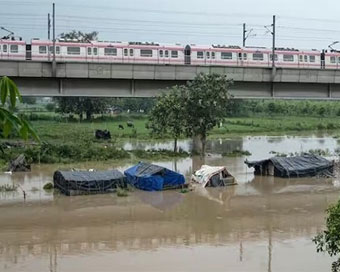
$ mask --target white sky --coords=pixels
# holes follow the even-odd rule
[[[263,26],[272,24],[272,15],[277,15],[277,47],[314,48],[320,49],[325,48],[331,43],[340,39],[340,20],[339,16],[340,0],[327,0],[321,1],[309,0],[244,0],[240,1],[220,0],[120,0],[98,0],[94,1],[84,0],[55,0],[56,6],[56,18],[57,34],[74,29],[85,31],[99,31],[99,40],[122,41],[149,41],[171,43],[181,43],[242,45],[242,24],[247,23],[249,29],[253,29],[252,34],[247,41],[247,45],[271,47],[271,36]],[[21,36],[26,40],[33,38],[47,38],[47,13],[52,11],[52,1],[46,0],[0,0],[0,25],[14,31],[16,35]],[[5,31],[0,30],[0,36],[6,35]],[[340,43],[334,47],[340,50]]]

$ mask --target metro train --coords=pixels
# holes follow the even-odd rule
[[[131,42],[101,42],[97,41],[83,42],[60,39],[56,41],[56,61],[61,62],[122,63],[128,63],[176,65],[228,66],[245,67],[272,67],[272,49],[261,47],[245,47],[218,45],[204,46],[191,44],[185,46],[178,44],[173,45],[153,43]],[[335,51],[301,50],[291,48],[276,48],[275,53],[275,63],[276,67],[317,69],[340,69],[340,52]],[[53,51],[53,43],[48,40],[33,39],[29,44],[22,40],[8,39],[0,39],[0,60],[52,61]]]

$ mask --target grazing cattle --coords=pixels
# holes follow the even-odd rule
[[[133,122],[129,121],[127,121],[127,126],[133,128],[134,128],[134,126]]]
[[[123,125],[119,125],[119,129],[124,130],[124,126]]]

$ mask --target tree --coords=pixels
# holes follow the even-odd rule
[[[28,96],[26,97],[22,97],[22,103],[23,103],[27,104],[32,105],[36,104],[36,99],[37,98]]]
[[[87,120],[91,120],[93,115],[99,113],[104,113],[108,105],[109,101],[107,98],[102,98],[82,97],[58,97],[54,99],[58,105],[58,112],[65,113],[70,113],[79,115],[81,121],[83,117],[84,112]]]
[[[186,92],[181,97],[184,103],[183,107],[185,114],[184,121],[185,119],[185,128],[187,136],[192,136],[201,141],[201,155],[205,153],[206,140],[208,132],[224,119],[228,102],[231,97],[228,91],[229,87],[232,83],[232,81],[227,79],[226,75],[212,74],[198,74],[195,79],[187,84]]]
[[[177,152],[177,141],[180,136],[184,134],[185,130],[183,119],[184,117],[184,112],[182,100],[183,94],[185,91],[184,87],[175,86],[170,89],[168,93],[163,95],[159,97],[156,104],[152,110],[149,116],[149,128],[151,128],[152,132],[158,134],[158,135],[169,134],[174,138],[174,152]]]
[[[340,251],[340,199],[335,205],[331,205],[327,210],[328,216],[326,220],[326,230],[320,233],[315,237],[313,238],[313,242],[317,245],[317,252],[327,252],[331,257],[339,255]],[[333,262],[332,267],[332,271],[335,272],[340,271],[340,256],[337,261]]]
[[[13,130],[17,132],[21,138],[26,140],[30,135],[39,142],[39,138],[38,136],[28,122],[23,118],[14,113],[13,111],[15,108],[17,100],[22,100],[21,96],[17,87],[15,83],[8,77],[5,76],[0,79],[0,99],[1,103],[0,108],[0,132],[1,130],[0,138],[7,138]]]
[[[60,38],[70,40],[75,40],[73,39],[83,42],[88,42],[93,41],[98,39],[98,34],[100,34],[96,31],[85,33],[81,31],[72,30],[71,32],[67,33],[62,33],[60,34]]]

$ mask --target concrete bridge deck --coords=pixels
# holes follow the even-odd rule
[[[6,75],[15,79],[23,95],[44,96],[96,96],[119,97],[148,97],[158,95],[162,89],[191,80],[200,72],[226,74],[235,81],[230,92],[237,98],[282,98],[287,99],[291,98],[304,99],[340,99],[340,70],[306,69],[278,68],[272,81],[272,68],[202,66],[139,64],[90,63],[57,63],[56,77],[52,77],[52,66],[50,62],[16,61],[0,61],[0,76]]]

